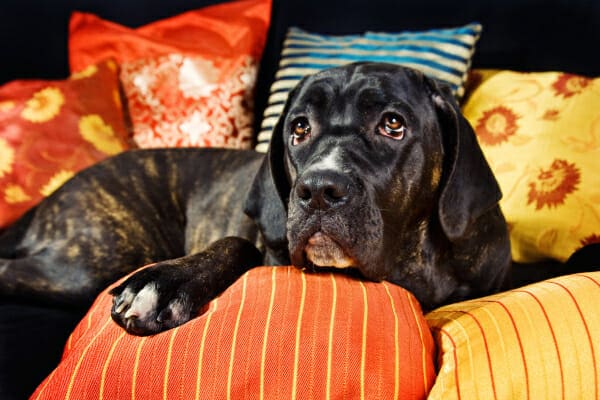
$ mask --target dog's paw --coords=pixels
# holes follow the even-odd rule
[[[130,333],[138,335],[151,335],[183,324],[196,316],[200,308],[218,295],[248,270],[262,262],[262,255],[253,244],[243,238],[227,237],[215,242],[204,251],[196,254],[157,263],[136,273],[110,292],[114,297],[111,313],[114,320]]]
[[[193,301],[194,293],[193,281],[190,277],[170,266],[155,265],[133,275],[122,284],[110,292],[114,296],[111,312],[112,318],[129,333],[142,336],[155,334],[180,325],[192,319],[196,314],[199,308],[197,301]]]

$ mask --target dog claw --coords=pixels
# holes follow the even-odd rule
[[[128,306],[122,298],[116,297],[114,299],[114,312],[121,314],[126,308]]]

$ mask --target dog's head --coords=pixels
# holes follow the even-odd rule
[[[401,268],[402,260],[412,257],[423,236],[435,237],[440,248],[448,247],[470,234],[477,219],[496,205],[501,196],[499,188],[482,154],[470,125],[462,116],[451,94],[444,86],[416,71],[391,64],[359,63],[324,71],[306,78],[290,93],[283,114],[274,130],[268,154],[257,176],[246,205],[246,212],[258,222],[269,249],[286,249],[293,264],[302,267],[355,267],[367,278],[377,280],[387,279],[394,269]]]

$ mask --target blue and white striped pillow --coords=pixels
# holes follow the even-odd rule
[[[481,24],[473,23],[462,27],[447,29],[438,29],[419,32],[385,33],[367,32],[361,35],[334,36],[310,33],[294,27],[289,29],[283,47],[282,56],[277,74],[271,87],[268,105],[265,110],[256,149],[263,152],[267,150],[272,131],[282,111],[289,92],[304,76],[329,68],[359,61],[375,61],[395,63],[418,69],[430,76],[448,82],[458,98],[464,93],[463,85],[477,41],[481,31]]]

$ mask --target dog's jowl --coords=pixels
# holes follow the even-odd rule
[[[0,239],[0,294],[56,301],[87,304],[107,284],[150,261],[157,264],[136,273],[114,290],[113,319],[134,334],[152,334],[192,319],[199,308],[255,264],[289,265],[317,271],[323,268],[355,271],[368,280],[387,280],[411,290],[426,309],[450,302],[505,289],[509,277],[510,253],[506,224],[498,206],[501,193],[471,129],[446,87],[413,70],[389,64],[365,63],[330,69],[306,78],[291,92],[265,156],[249,151],[186,149],[133,151],[116,157],[83,171],[7,230]]]

